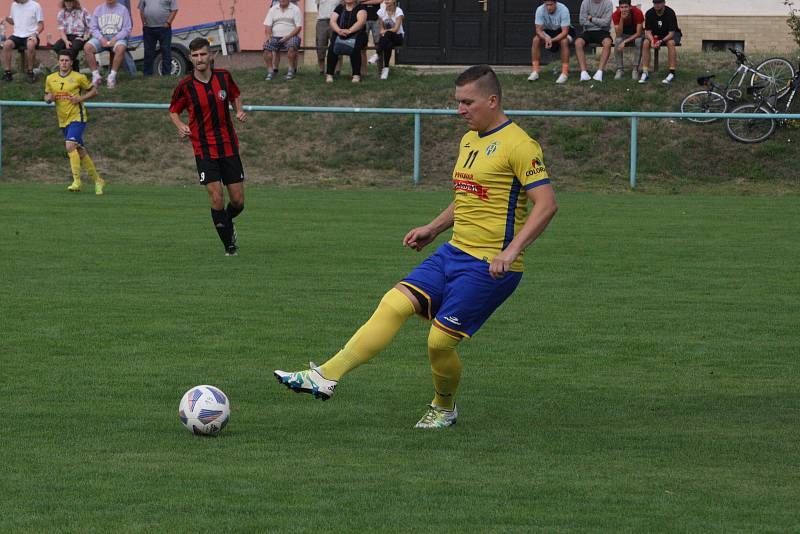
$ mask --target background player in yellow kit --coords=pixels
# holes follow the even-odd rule
[[[428,352],[432,371],[435,395],[424,416],[416,424],[416,428],[440,428],[456,424],[457,412],[454,399],[461,375],[461,363],[455,348],[462,339],[471,337],[516,288],[522,276],[524,251],[545,229],[557,210],[554,192],[544,165],[541,147],[503,113],[500,83],[488,65],[470,67],[457,78],[455,95],[460,115],[465,119],[470,130],[461,140],[460,151],[453,173],[454,202],[428,224],[408,231],[402,244],[419,251],[452,226],[453,237],[386,293],[372,316],[336,355],[319,367],[312,363],[309,370],[294,372],[274,371],[275,377],[289,388],[325,400],[332,396],[341,377],[385,348],[403,324],[416,313],[432,321],[428,342]],[[528,200],[534,204],[528,215]]]
[[[94,181],[96,195],[103,195],[105,182],[98,174],[91,158],[85,148],[82,136],[87,123],[87,112],[83,102],[97,95],[97,88],[82,74],[72,70],[73,56],[70,49],[65,49],[59,52],[58,59],[59,71],[51,74],[46,78],[44,101],[55,103],[59,126],[64,134],[66,148],[69,159],[73,181],[67,189],[71,192],[79,192],[81,188],[81,165],[85,168],[88,174]]]

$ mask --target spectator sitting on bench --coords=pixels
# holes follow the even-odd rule
[[[44,20],[42,8],[35,0],[13,0],[10,11],[10,16],[5,18],[5,22],[14,26],[13,33],[4,42],[2,55],[5,72],[2,77],[4,81],[13,81],[13,76],[11,71],[14,49],[24,51],[24,66],[27,73],[28,81],[35,82],[35,77],[33,69],[36,48],[39,43],[39,36],[44,29]]]
[[[124,59],[127,47],[127,42],[132,26],[132,22],[128,10],[116,0],[107,0],[96,7],[92,15],[90,25],[92,37],[84,48],[86,62],[92,72],[92,83],[96,86],[101,85],[102,80],[95,55],[97,52],[108,51],[111,56],[111,69],[107,79],[108,88],[113,89],[116,85],[116,79],[117,73]]]
[[[639,8],[631,5],[631,0],[619,0],[619,6],[612,16],[616,36],[615,43],[615,54],[617,65],[617,69],[615,79],[621,79],[624,74],[624,50],[627,45],[632,44],[635,46],[636,54],[636,59],[633,65],[632,74],[632,80],[638,79],[638,69],[641,61],[642,39],[643,31],[644,15]]]
[[[662,46],[666,46],[668,50],[669,73],[661,83],[670,84],[675,76],[677,65],[677,48],[680,44],[681,32],[678,26],[675,11],[665,5],[665,0],[653,0],[653,7],[645,13],[645,37],[642,48],[642,73],[638,83],[643,84],[647,82],[649,78],[650,49],[659,50]]]
[[[289,66],[286,76],[286,80],[292,80],[295,76],[298,60],[297,55],[301,42],[299,35],[301,34],[303,25],[303,14],[299,7],[294,4],[290,4],[289,0],[280,0],[278,4],[273,5],[269,10],[264,22],[265,30],[264,59],[268,70],[265,78],[268,82],[277,74],[280,61],[280,52],[287,51]]]
[[[389,73],[389,66],[393,49],[403,45],[404,39],[404,31],[403,27],[404,13],[402,9],[397,6],[397,0],[386,0],[381,6],[378,12],[378,16],[380,37],[377,47],[378,53],[381,57],[383,65],[381,69],[380,79],[384,80],[388,79]]]
[[[82,7],[79,0],[60,0],[60,5],[61,9],[58,13],[57,18],[57,28],[61,38],[53,44],[53,49],[58,57],[60,51],[66,49],[70,50],[73,58],[72,70],[79,73],[79,62],[77,58],[78,54],[83,48],[90,35],[90,16],[87,10]]]
[[[599,82],[603,82],[603,72],[610,56],[612,41],[610,33],[613,6],[610,0],[583,0],[580,9],[579,21],[582,26],[582,32],[575,42],[575,51],[581,70],[580,81],[588,81],[592,79]],[[586,44],[602,46],[602,50],[598,68],[594,76],[590,77],[588,73],[584,48]]]
[[[572,40],[569,9],[563,4],[554,0],[546,0],[535,10],[535,33],[532,44],[532,71],[527,81],[535,81],[539,79],[540,73],[541,50],[543,46],[547,50],[559,52],[562,66],[561,73],[555,83],[562,84],[567,81],[569,69],[569,45]]]

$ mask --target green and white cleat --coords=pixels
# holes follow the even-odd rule
[[[458,412],[456,407],[452,410],[448,410],[432,405],[428,405],[428,410],[422,418],[416,423],[415,428],[429,429],[430,428],[442,428],[452,426],[456,424]]]
[[[305,371],[291,372],[287,372],[279,370],[274,370],[274,375],[278,381],[296,393],[307,393],[312,395],[316,398],[324,401],[330,399],[333,395],[338,382],[337,381],[325,379],[321,374],[318,366],[314,363],[310,361],[309,365],[310,369]]]

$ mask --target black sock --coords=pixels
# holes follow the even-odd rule
[[[228,216],[232,220],[240,214],[244,210],[244,205],[237,207],[233,205],[233,204],[229,202],[226,209]]]
[[[230,218],[225,210],[214,210],[212,207],[211,212],[213,222],[219,236],[225,247],[228,248],[232,243],[232,226]]]

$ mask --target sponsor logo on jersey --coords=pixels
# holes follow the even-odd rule
[[[525,173],[526,177],[534,176],[539,174],[545,171],[545,167],[542,161],[536,157],[531,160],[531,166],[532,168]]]
[[[486,156],[491,156],[497,149],[498,145],[498,141],[494,141],[489,145],[488,145],[485,151]]]
[[[473,181],[467,180],[461,180],[455,179],[453,187],[455,191],[461,191],[475,195],[481,200],[488,201],[488,188],[485,187]]]
[[[471,146],[469,142],[467,142],[464,146],[464,148],[470,148]]]
[[[224,101],[227,95],[226,91],[224,90],[220,90],[217,94],[218,98],[220,101]]]

